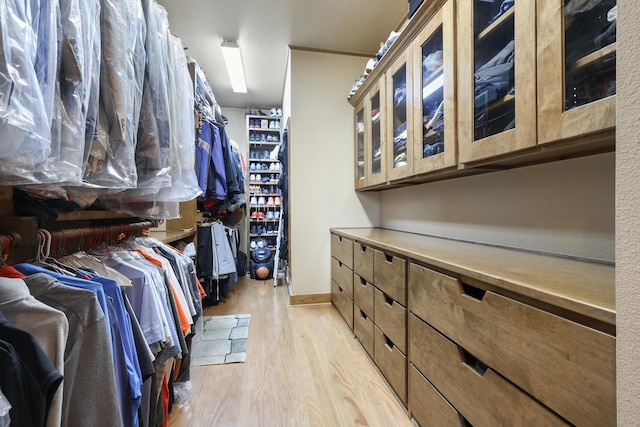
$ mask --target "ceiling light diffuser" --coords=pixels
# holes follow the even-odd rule
[[[239,46],[235,41],[224,40],[221,45],[222,52],[227,70],[231,83],[233,92],[240,93],[247,93],[247,88],[245,78],[245,74]]]

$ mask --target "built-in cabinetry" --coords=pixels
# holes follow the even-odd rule
[[[331,229],[332,254],[332,300],[364,348],[408,410],[409,415],[421,426],[441,425],[478,426],[514,425],[547,426],[573,425],[588,426],[616,425],[615,373],[615,283],[614,266],[382,229]]]
[[[359,127],[358,111],[363,111],[365,155],[356,158],[361,173],[355,183],[358,190],[382,189],[417,182],[442,179],[575,156],[582,156],[614,149],[615,106],[616,0],[587,2],[579,6],[579,2],[566,0],[534,1],[439,0],[423,3],[399,36],[350,101],[356,108],[356,127]],[[380,142],[367,134],[367,104],[378,96],[381,88],[387,90],[378,110],[384,127]],[[374,141],[384,147],[380,164],[373,145],[366,142]]]
[[[278,159],[278,152],[281,141],[281,116],[246,115],[247,135],[249,146],[248,184],[249,204],[249,252],[262,247],[269,247],[275,251],[276,247],[280,221],[282,201],[281,191],[278,186],[281,170],[281,164]]]

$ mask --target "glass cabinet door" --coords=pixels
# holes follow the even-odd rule
[[[617,2],[613,0],[586,1],[580,0],[551,0],[538,3],[539,27],[538,37],[539,119],[538,131],[540,143],[575,137],[613,129],[615,125],[616,59]]]
[[[413,116],[412,103],[413,97],[411,75],[411,56],[407,51],[401,55],[386,73],[387,97],[387,138],[389,142],[387,164],[387,174],[389,180],[395,180],[413,175]]]
[[[355,188],[360,189],[366,186],[366,175],[365,152],[365,132],[364,109],[362,102],[355,110],[355,157],[356,161],[355,168]]]
[[[414,174],[420,174],[455,166],[457,159],[455,105],[455,65],[454,1],[450,0],[446,2],[418,35],[413,44],[413,86],[418,96],[414,110],[414,136],[413,140],[414,150]]]
[[[460,154],[462,162],[478,160],[519,150],[536,144],[536,87],[535,0],[472,0],[458,3],[460,9],[458,56],[460,71],[459,76],[460,122]]]
[[[367,145],[365,153],[368,157],[369,168],[365,170],[367,174],[367,186],[375,185],[385,183],[387,178],[385,161],[386,157],[384,139],[384,121],[383,106],[385,91],[384,86],[378,83],[372,87],[370,93],[366,100],[365,117],[365,122],[368,121],[368,125],[365,125],[365,130],[369,130],[364,134],[369,138],[365,140]]]

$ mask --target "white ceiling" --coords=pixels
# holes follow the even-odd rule
[[[322,49],[337,51],[364,53],[374,56],[381,42],[385,41],[390,31],[398,27],[406,17],[408,6],[407,0],[157,0],[167,9],[171,32],[179,37],[187,48],[186,54],[196,60],[207,76],[217,101],[223,107],[260,107],[281,106],[286,67],[288,46]],[[247,95],[233,93],[222,59],[220,45],[223,40],[236,40],[242,52],[248,89]],[[354,81],[360,76],[353,76]]]

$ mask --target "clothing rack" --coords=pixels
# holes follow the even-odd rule
[[[17,233],[11,233],[5,232],[0,235],[0,263],[4,265],[8,265],[12,263],[13,253],[14,247],[21,242],[21,236]]]
[[[38,229],[38,248],[47,248],[44,256],[56,258],[61,257],[74,252],[83,251],[105,245],[113,245],[133,237],[143,235],[153,224],[149,221],[144,221],[128,224],[123,224],[54,230]]]

